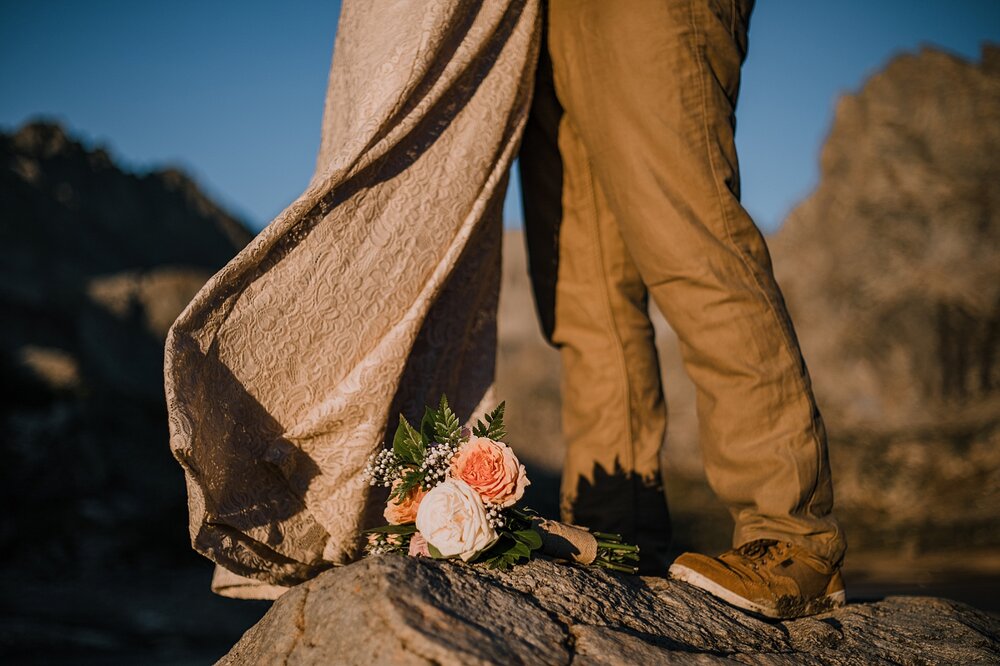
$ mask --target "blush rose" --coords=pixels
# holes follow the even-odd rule
[[[464,481],[479,493],[485,502],[503,507],[513,506],[523,496],[525,487],[530,484],[525,469],[507,444],[484,437],[474,436],[460,446],[452,460],[450,473],[452,477]]]
[[[418,531],[411,536],[408,551],[409,556],[414,557],[422,556],[425,557],[429,557],[430,555],[426,539]]]

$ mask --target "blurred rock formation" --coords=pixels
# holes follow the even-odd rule
[[[1000,47],[986,47],[981,65],[933,49],[898,57],[854,94],[841,97],[831,131],[822,151],[820,186],[793,212],[770,243],[789,306],[794,308],[808,360],[817,367],[815,385],[829,419],[841,427],[901,428],[1000,417],[1000,135]]]
[[[210,201],[187,175],[172,169],[134,175],[116,166],[105,149],[87,149],[53,122],[35,121],[0,137],[0,306],[4,314],[0,334],[0,368],[2,372],[0,496],[8,511],[0,525],[0,548],[5,596],[0,615],[0,652],[16,646],[46,645],[48,658],[94,645],[112,650],[149,648],[156,635],[194,633],[186,622],[208,608],[218,611],[215,634],[234,619],[216,604],[207,588],[212,566],[190,550],[183,474],[169,452],[162,369],[164,339],[169,325],[207,279],[252,238],[245,226]],[[165,610],[177,594],[193,597],[187,616]],[[178,636],[172,644],[183,656],[187,639]],[[237,612],[236,631],[249,616]],[[185,575],[194,565],[197,579]],[[112,589],[120,595],[111,605]]]
[[[1000,47],[985,46],[980,64],[932,49],[898,57],[854,94],[842,98],[822,153],[820,185],[790,216],[771,242],[777,274],[797,328],[831,438],[839,504],[854,526],[856,546],[893,545],[913,550],[1000,545],[1000,159]]]
[[[101,147],[90,151],[56,124],[38,121],[0,138],[0,254],[0,304],[5,314],[0,333],[0,361],[4,372],[2,414],[4,461],[0,491],[16,511],[0,532],[4,561],[78,570],[127,556],[138,561],[172,552],[162,540],[182,535],[186,508],[182,476],[168,450],[162,374],[163,343],[168,327],[201,285],[252,238],[245,226],[212,203],[184,173],[170,169],[137,176],[120,170]]]

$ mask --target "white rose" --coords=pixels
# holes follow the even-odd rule
[[[459,556],[463,561],[468,561],[495,543],[500,537],[490,525],[479,494],[465,481],[449,478],[437,485],[424,496],[417,510],[416,527],[429,544],[433,546],[445,557]]]

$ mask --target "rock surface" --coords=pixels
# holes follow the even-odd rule
[[[285,593],[219,663],[225,666],[267,663],[308,664],[688,664],[864,664],[995,663],[1000,660],[1000,621],[963,604],[934,598],[891,597],[875,603],[855,604],[823,615],[780,623],[760,621],[685,584],[657,578],[626,577],[539,560],[504,574],[481,567],[388,555],[333,569]]]

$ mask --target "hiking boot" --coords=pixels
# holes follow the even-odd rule
[[[715,558],[693,553],[683,553],[669,568],[670,577],[698,587],[734,606],[771,619],[788,619],[811,615],[843,606],[845,602],[845,589],[839,569],[831,566],[821,558],[791,543],[768,539],[759,539],[742,545]]]

